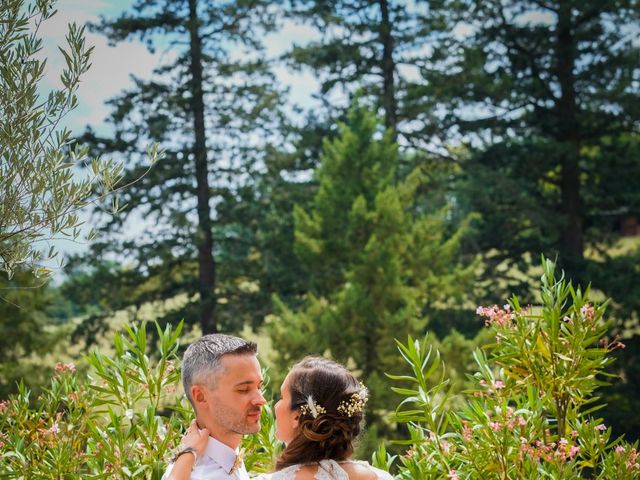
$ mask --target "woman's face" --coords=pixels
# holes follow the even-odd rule
[[[281,396],[279,401],[275,404],[276,430],[275,437],[286,444],[288,444],[294,438],[296,429],[298,425],[298,417],[299,413],[297,410],[291,411],[291,395],[289,387],[290,379],[290,374],[287,376],[282,384],[280,391]]]

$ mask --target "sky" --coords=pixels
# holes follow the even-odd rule
[[[92,66],[83,77],[77,93],[79,106],[67,115],[61,124],[70,129],[73,134],[81,134],[89,125],[100,134],[108,134],[109,128],[105,120],[111,111],[106,101],[133,85],[131,77],[151,78],[154,67],[173,59],[174,52],[158,50],[153,54],[137,39],[126,41],[110,46],[105,36],[86,30],[86,44],[94,47],[91,59]],[[134,0],[57,0],[57,14],[43,24],[40,31],[43,41],[42,56],[48,59],[41,93],[45,97],[50,89],[62,87],[59,78],[64,66],[64,59],[57,46],[65,46],[65,37],[70,23],[74,22],[79,25],[99,21],[100,16],[114,18],[131,8]],[[290,87],[290,101],[307,107],[313,104],[312,93],[318,90],[318,82],[310,72],[293,72],[283,66],[274,68],[279,82]],[[265,38],[265,45],[269,56],[277,56],[292,47],[295,42],[304,43],[317,37],[317,33],[310,27],[286,22],[280,31]],[[88,248],[87,243],[57,240],[52,243],[64,254],[85,252]],[[90,223],[89,212],[83,212],[80,218],[87,221],[85,228],[88,233]],[[61,271],[56,271],[56,279],[60,279]]]
[[[87,44],[95,47],[92,56],[92,67],[84,77],[78,92],[79,106],[66,118],[66,125],[75,133],[80,133],[88,124],[99,131],[105,127],[104,120],[110,111],[105,102],[131,85],[131,76],[149,78],[154,67],[162,62],[171,61],[174,53],[159,51],[151,54],[140,41],[136,40],[122,42],[110,47],[105,36],[87,31],[86,36]],[[131,8],[134,0],[58,0],[57,7],[58,13],[44,24],[41,30],[44,46],[42,54],[48,59],[48,67],[45,76],[45,90],[60,85],[59,76],[64,65],[64,58],[58,50],[58,45],[64,45],[68,24],[72,22],[82,25],[88,22],[98,22],[100,15],[112,18]],[[279,81],[290,87],[292,101],[307,105],[312,102],[311,93],[317,90],[318,82],[310,72],[292,72],[283,66],[274,69]],[[301,43],[314,39],[317,35],[311,27],[286,23],[280,31],[265,38],[268,55],[276,56],[290,48],[294,42]]]

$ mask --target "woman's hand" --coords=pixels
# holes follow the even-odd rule
[[[209,432],[206,428],[199,430],[195,419],[188,428],[185,435],[182,439],[181,443],[183,447],[191,447],[195,449],[199,459],[204,453],[208,444]]]

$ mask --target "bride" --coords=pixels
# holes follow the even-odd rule
[[[307,357],[292,367],[281,387],[281,399],[275,404],[276,427],[276,437],[285,443],[286,447],[278,459],[274,472],[260,475],[257,480],[392,480],[392,475],[371,466],[366,462],[353,460],[354,442],[360,432],[364,414],[364,407],[367,400],[367,391],[345,367],[333,361],[318,357]],[[206,429],[190,428],[182,442],[185,447],[192,447],[199,457],[206,448],[209,434]],[[183,454],[176,462],[171,476],[171,480],[189,480],[195,456]]]

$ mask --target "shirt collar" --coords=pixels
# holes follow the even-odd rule
[[[228,473],[230,472],[234,464],[236,457],[239,452],[239,448],[233,449],[214,438],[209,435],[208,443],[204,453],[204,455],[210,458],[218,464]]]

